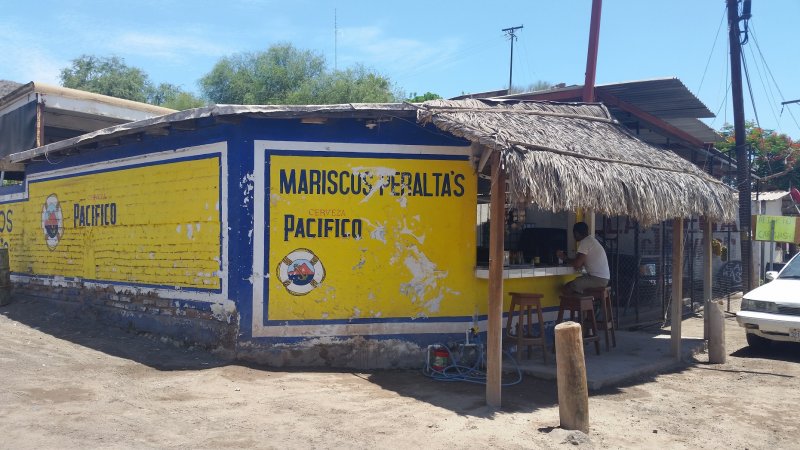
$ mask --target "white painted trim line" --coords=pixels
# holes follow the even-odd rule
[[[272,149],[277,150],[304,151],[335,152],[365,153],[392,154],[423,155],[428,154],[462,156],[472,156],[471,145],[459,146],[436,146],[414,145],[346,143],[338,142],[309,142],[287,141],[255,140],[256,150]]]

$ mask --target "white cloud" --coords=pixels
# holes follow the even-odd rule
[[[38,42],[38,35],[19,28],[12,24],[0,23],[0,29],[3,29],[3,38],[0,42],[0,55],[4,55],[0,59],[0,78],[23,83],[35,81],[58,85],[60,69],[66,65],[66,61],[58,58],[42,47]]]
[[[392,71],[407,69],[435,63],[441,66],[453,62],[460,45],[459,40],[446,38],[429,41],[424,41],[408,38],[389,37],[377,26],[343,28],[339,30],[340,54],[345,55],[344,59],[354,61],[366,61]]]
[[[211,40],[207,40],[179,33],[173,34],[159,34],[139,32],[124,32],[116,36],[108,44],[109,48],[115,52],[123,54],[135,54],[170,60],[182,59],[187,56],[199,55],[217,57],[233,52],[230,49]]]

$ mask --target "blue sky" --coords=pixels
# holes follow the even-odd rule
[[[359,62],[385,75],[406,93],[431,91],[448,98],[463,93],[506,88],[508,81],[509,43],[500,29],[524,24],[515,46],[513,84],[525,86],[538,80],[554,83],[583,84],[591,0],[465,1],[416,1],[394,2],[283,0],[208,0],[70,1],[9,1],[0,17],[0,79],[57,83],[59,70],[81,54],[123,57],[128,64],[144,69],[154,82],[170,82],[197,93],[197,80],[210,70],[219,58],[233,53],[264,50],[273,43],[286,42],[324,54],[331,67],[345,68]],[[676,76],[719,117],[707,122],[716,129],[732,120],[730,96],[727,90],[728,66],[726,24],[719,28],[724,13],[725,0],[604,0],[597,77],[597,84]],[[800,103],[781,109],[781,101],[800,99],[798,39],[795,29],[800,12],[799,0],[753,0],[750,42],[745,48],[760,125],[800,139]],[[756,119],[746,90],[747,119]],[[334,10],[338,26],[338,43],[334,46]]]

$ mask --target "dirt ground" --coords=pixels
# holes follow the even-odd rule
[[[710,366],[704,353],[674,372],[637,380],[627,385],[590,394],[590,435],[559,429],[556,384],[531,378],[503,390],[503,409],[496,412],[485,406],[485,388],[480,385],[434,382],[417,371],[382,371],[366,373],[331,371],[289,371],[233,364],[201,350],[180,348],[160,340],[69,318],[35,301],[18,301],[0,311],[0,448],[470,448],[689,448],[764,449],[800,448],[800,413],[795,411],[800,403],[800,345],[779,345],[761,355],[746,349],[743,332],[730,317],[726,322],[728,363]],[[688,318],[684,323],[684,336],[702,336],[702,318]]]

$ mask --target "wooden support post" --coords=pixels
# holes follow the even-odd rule
[[[501,166],[500,151],[495,151],[492,157],[492,176],[490,214],[490,249],[489,272],[489,289],[487,329],[487,368],[486,401],[489,406],[499,408],[501,404],[502,350],[503,283],[504,241],[505,217],[505,172]]]
[[[675,218],[673,222],[672,251],[672,293],[671,316],[671,346],[673,358],[681,359],[681,332],[683,305],[682,291],[683,267],[683,218]]]
[[[563,322],[555,326],[556,365],[557,369],[557,384],[560,424],[561,428],[569,430],[579,430],[585,433],[589,433],[589,419],[588,390],[581,327],[577,322]]]
[[[708,313],[710,326],[708,343],[709,359],[709,363],[714,364],[722,364],[726,361],[725,338],[725,325],[723,309],[723,305],[721,301],[708,301],[709,308]]]
[[[712,266],[713,262],[712,243],[713,238],[712,229],[712,223],[707,216],[704,221],[703,232],[703,253],[704,257],[703,276],[703,289],[704,311],[704,339],[709,340],[709,318],[708,309],[713,298],[713,279],[712,281],[713,273]]]
[[[40,97],[39,99],[39,94],[37,94],[36,117],[36,137],[35,139],[36,143],[36,147],[40,147],[45,145],[44,128],[45,127],[44,120],[44,104]]]

